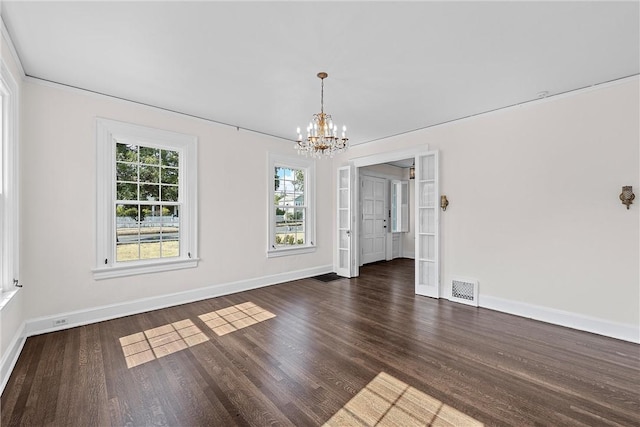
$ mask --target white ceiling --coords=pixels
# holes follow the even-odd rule
[[[320,81],[315,75],[322,70],[330,74],[325,83],[325,109],[338,125],[347,124],[352,144],[361,143],[536,99],[545,90],[549,96],[637,74],[640,62],[639,2],[282,2],[94,2],[16,2],[3,0],[1,13],[27,75],[38,78],[167,109],[287,139],[294,139],[296,125],[303,129],[320,107]]]

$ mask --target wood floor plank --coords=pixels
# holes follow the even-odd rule
[[[380,425],[422,422],[432,425],[591,426],[640,426],[640,346],[630,343],[497,312],[414,295],[412,260],[400,259],[361,267],[361,277],[324,282],[306,279],[28,338],[1,399],[0,426],[39,425],[186,426],[341,425]]]

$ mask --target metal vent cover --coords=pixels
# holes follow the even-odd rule
[[[451,294],[449,299],[452,301],[477,307],[478,305],[478,281],[473,279],[453,278],[451,282]]]

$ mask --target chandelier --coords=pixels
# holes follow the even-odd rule
[[[321,110],[319,114],[314,114],[312,119],[307,128],[307,137],[303,139],[298,126],[297,131],[297,138],[295,146],[299,154],[318,158],[325,157],[332,157],[337,153],[344,151],[348,148],[348,139],[346,136],[346,126],[343,126],[341,137],[338,136],[338,127],[333,122],[331,115],[324,113],[323,101],[324,83],[324,79],[328,77],[327,72],[320,72],[316,76],[321,79]]]

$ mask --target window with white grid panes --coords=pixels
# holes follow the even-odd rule
[[[98,168],[97,257],[94,278],[98,279],[197,266],[197,137],[103,119],[98,119]]]
[[[270,156],[270,195],[269,210],[269,247],[267,252],[269,256],[276,256],[285,255],[307,251],[315,247],[314,237],[313,184],[314,162],[304,159]]]
[[[116,224],[116,262],[124,262],[145,259],[178,257],[180,253],[180,218],[181,204],[179,187],[180,155],[178,151],[133,144],[121,143],[116,141],[116,199],[114,205]]]
[[[302,169],[293,168],[281,166],[274,166],[274,195],[275,223],[276,231],[274,240],[276,247],[304,245],[306,241],[306,212],[307,208],[305,198],[305,179],[306,171]]]

